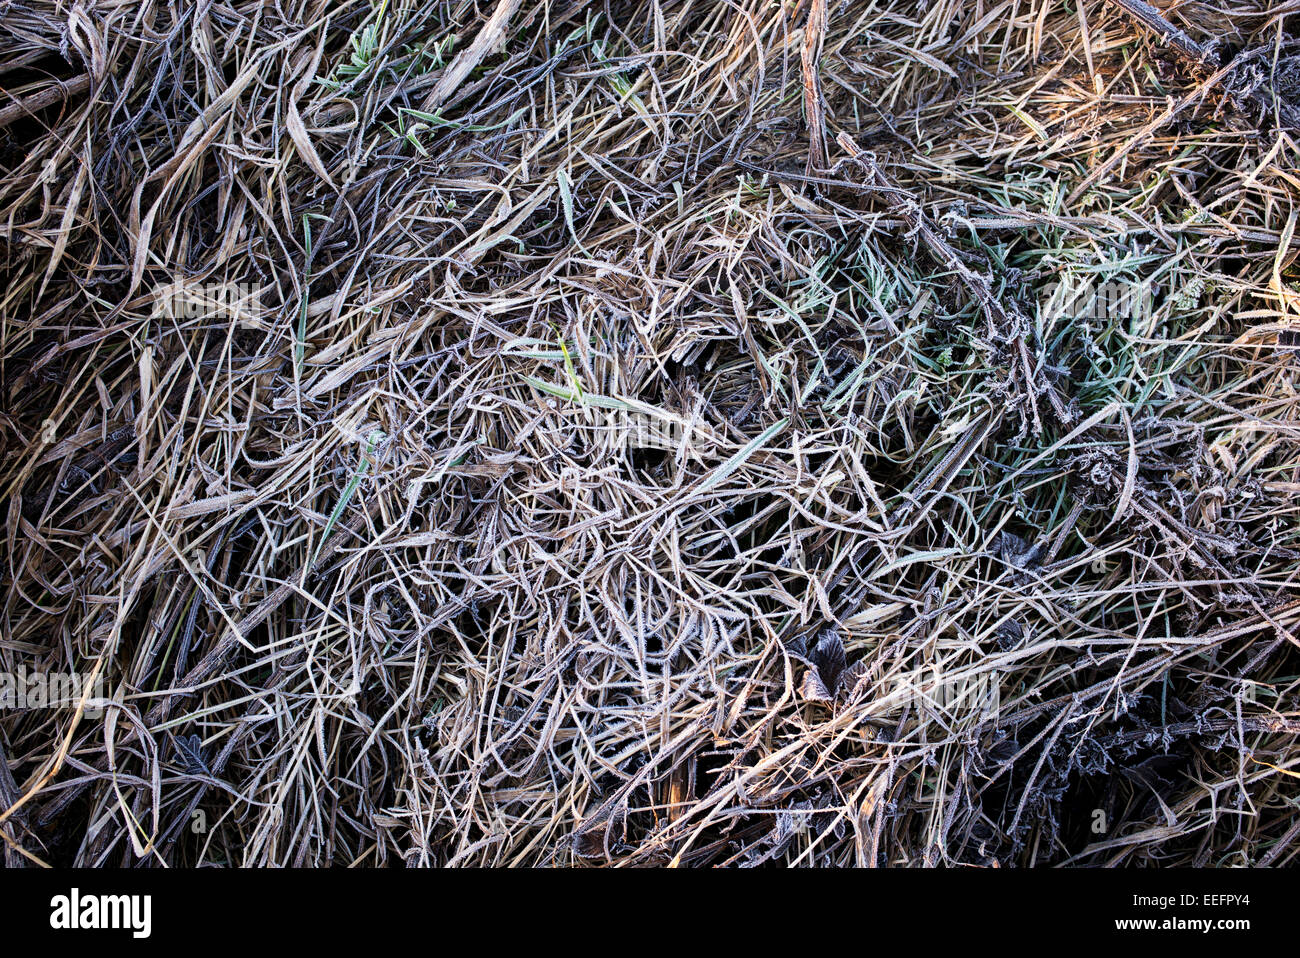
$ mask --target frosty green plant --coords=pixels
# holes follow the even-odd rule
[[[312,560],[312,566],[318,561],[322,549],[343,511],[359,486],[368,469],[378,445],[386,439],[387,435],[382,430],[376,429],[367,436],[367,447],[360,464],[345,488],[329,518]]]

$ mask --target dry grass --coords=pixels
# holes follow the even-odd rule
[[[1140,3],[698,0],[205,3],[0,2],[0,225],[5,281],[0,310],[0,480],[5,498],[0,668],[101,677],[113,699],[99,717],[73,709],[0,712],[0,829],[10,863],[294,865],[1294,864],[1298,842],[1300,455],[1295,356],[1300,6],[1279,0],[1161,4],[1172,34]],[[1152,290],[1151,311],[1079,321],[1041,306],[1059,279]],[[158,309],[175,282],[263,284],[259,311]],[[603,427],[597,412],[647,408],[679,438],[660,450]],[[998,691],[996,712],[943,698],[953,685]]]

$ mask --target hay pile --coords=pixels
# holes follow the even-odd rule
[[[207,2],[0,2],[0,241],[3,245],[0,467],[5,500],[0,668],[84,678],[83,708],[0,711],[0,806],[8,861],[95,865],[526,865],[1285,864],[1296,859],[1300,506],[1296,340],[1300,11],[1278,0],[1154,9],[1130,2],[774,2],[770,0]]]

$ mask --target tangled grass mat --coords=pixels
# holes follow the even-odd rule
[[[0,828],[9,865],[979,865],[1285,865],[1300,849],[1298,502],[1300,7],[1291,2],[744,0],[350,0],[0,1],[0,522],[0,705]]]

